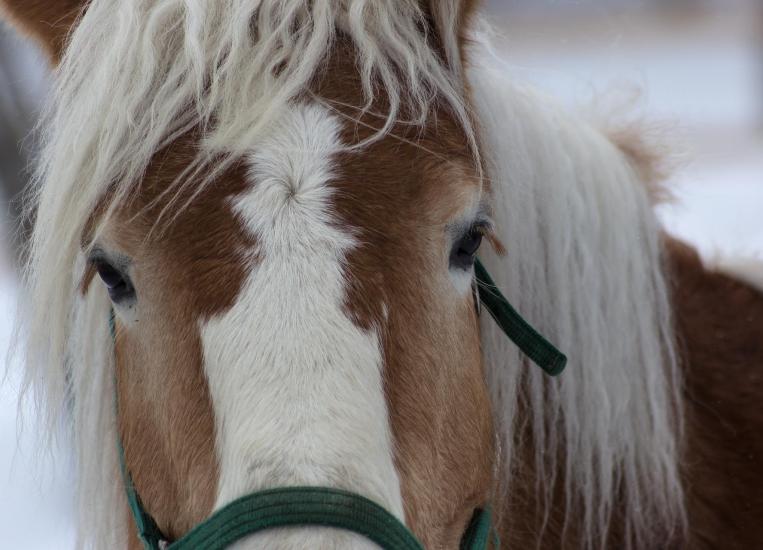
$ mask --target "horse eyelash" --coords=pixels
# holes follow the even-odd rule
[[[496,232],[494,223],[490,220],[481,220],[472,225],[470,231],[475,231],[481,235],[490,245],[493,250],[497,255],[502,256],[506,255],[506,249]]]

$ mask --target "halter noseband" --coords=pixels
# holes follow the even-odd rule
[[[118,453],[129,506],[137,528],[139,538],[146,550],[222,550],[239,540],[255,533],[279,527],[310,526],[332,527],[362,535],[386,550],[424,550],[423,546],[402,522],[382,507],[363,496],[338,489],[319,487],[288,487],[259,491],[240,498],[223,507],[178,540],[170,543],[143,506],[126,465],[122,442],[118,439]],[[551,376],[560,375],[566,364],[567,358],[520,316],[499,290],[481,262],[477,260],[475,266],[476,283],[480,300],[502,330],[520,349],[526,356]],[[459,550],[486,550],[491,547],[496,550],[500,547],[497,534],[493,527],[490,509],[477,510],[462,538]],[[111,336],[115,339],[115,323],[113,309],[110,319]]]

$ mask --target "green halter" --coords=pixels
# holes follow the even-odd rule
[[[517,346],[525,355],[550,376],[557,376],[564,370],[568,358],[562,353],[527,322],[522,317],[511,305],[497,287],[482,263],[478,259],[475,264],[475,274],[480,300],[502,330]]]
[[[145,510],[126,465],[123,446],[118,439],[118,454],[128,501],[137,529],[139,538],[146,550],[223,550],[237,541],[252,534],[279,527],[310,526],[332,527],[362,535],[386,550],[424,550],[423,546],[401,521],[376,503],[360,495],[337,489],[318,487],[289,487],[259,491],[238,499],[220,509],[177,541],[170,543],[149,513]],[[528,357],[550,375],[558,375],[565,367],[567,358],[526,322],[500,292],[482,264],[477,260],[475,270],[480,300],[503,331]],[[492,525],[491,514],[489,508],[476,511],[461,541],[460,550],[487,550],[500,548],[497,534]],[[116,336],[113,310],[109,319],[112,338]]]

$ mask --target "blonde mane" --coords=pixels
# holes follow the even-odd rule
[[[423,125],[435,101],[446,103],[470,134],[472,112],[467,109],[459,56],[457,0],[437,0],[437,26],[445,61],[422,30],[428,26],[418,0],[340,0],[332,2],[301,0],[93,0],[74,32],[59,69],[52,101],[42,122],[43,147],[35,194],[36,222],[27,274],[27,298],[23,318],[26,341],[27,384],[46,413],[51,430],[70,413],[77,460],[79,547],[115,547],[125,542],[122,485],[117,466],[111,346],[108,330],[108,300],[103,291],[80,292],[78,285],[85,263],[80,240],[95,204],[109,191],[115,202],[131,195],[155,152],[191,128],[204,130],[198,156],[182,182],[208,182],[190,176],[210,171],[209,159],[215,157],[217,171],[242,154],[283,108],[308,90],[340,33],[354,44],[368,108],[380,88],[391,105],[380,138],[403,113]],[[548,110],[528,92],[517,89],[479,68],[469,74],[482,148],[493,183],[497,222],[510,251],[507,259],[486,258],[497,279],[520,309],[571,353],[569,371],[558,383],[547,385],[536,372],[524,373],[518,353],[486,324],[484,340],[508,465],[512,459],[511,444],[518,428],[513,422],[522,376],[527,376],[532,391],[528,398],[542,471],[565,471],[570,503],[585,505],[584,527],[590,547],[603,534],[616,499],[626,498],[628,528],[634,542],[650,540],[656,522],[681,525],[683,512],[677,468],[677,432],[681,417],[675,406],[677,384],[668,301],[660,264],[657,228],[642,191],[621,155],[598,134],[580,122]],[[543,450],[562,451],[560,463],[548,463]]]
[[[676,358],[671,307],[663,266],[660,229],[650,203],[649,190],[633,163],[602,132],[558,107],[553,100],[512,80],[506,69],[484,50],[477,52],[469,76],[486,174],[491,178],[495,224],[508,252],[504,258],[485,250],[483,259],[497,283],[523,314],[569,354],[569,363],[563,376],[550,381],[540,370],[532,367],[487,317],[483,318],[482,337],[497,420],[500,424],[506,481],[503,498],[511,499],[512,485],[521,474],[516,468],[520,446],[528,451],[522,434],[531,433],[540,512],[548,523],[554,484],[563,479],[568,517],[563,529],[580,530],[585,548],[605,548],[611,522],[619,517],[624,523],[627,548],[659,548],[686,530],[684,495],[678,470],[683,419],[680,404],[680,377]],[[569,515],[582,516],[582,525],[571,525]]]

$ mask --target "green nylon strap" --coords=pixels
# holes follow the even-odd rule
[[[546,372],[549,376],[556,376],[564,370],[567,362],[566,356],[534,329],[511,305],[497,287],[482,263],[478,259],[475,264],[475,272],[480,300],[502,330],[520,349],[525,355]]]
[[[119,463],[129,507],[136,525],[139,539],[142,543],[145,550],[155,550],[160,548],[160,544],[165,538],[152,516],[146,512],[134,485],[125,461],[125,455],[121,437],[117,437]],[[112,341],[116,341],[116,330],[114,312],[112,308],[109,318],[109,327]],[[115,372],[114,377],[114,389],[115,395],[114,404],[117,420],[119,417],[117,390],[117,381]]]
[[[135,489],[125,463],[124,452],[120,441],[119,448],[119,452],[120,466],[125,487],[129,506],[137,528],[139,538],[143,545],[145,550],[157,550],[161,548],[160,543],[166,539],[156,524],[154,519],[146,512]]]
[[[492,548],[494,550],[499,550],[500,546],[500,542],[497,532],[492,525],[492,517],[490,509],[476,511],[470,524],[463,536],[460,545],[460,550],[472,550]],[[492,546],[488,545],[492,542]]]
[[[263,491],[243,497],[222,508],[179,540],[169,546],[169,550],[222,550],[242,538],[261,531],[278,527],[301,526],[321,526],[347,530],[364,536],[384,549],[393,550],[424,550],[422,546],[411,532],[395,517],[380,506],[363,496],[340,490],[327,488],[291,487]]]

